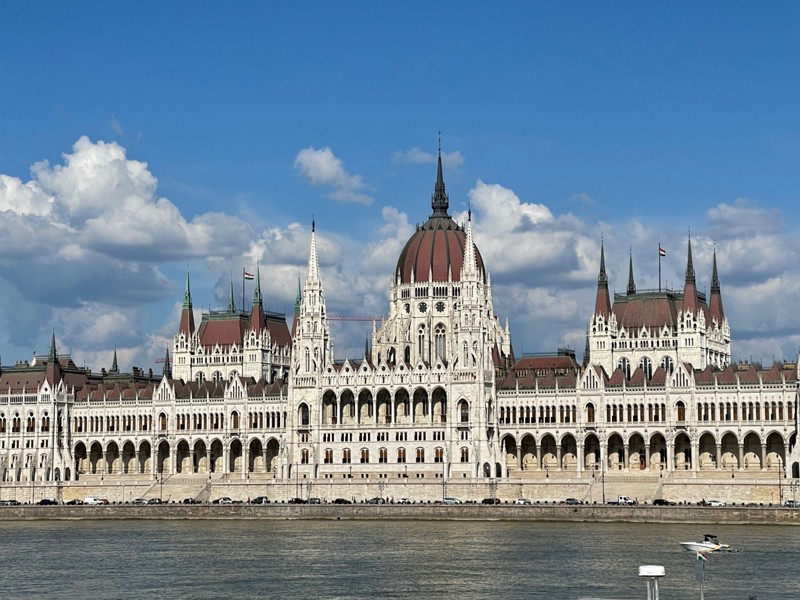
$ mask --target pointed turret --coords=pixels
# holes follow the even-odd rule
[[[697,293],[695,275],[692,256],[691,239],[689,235],[688,242],[688,251],[684,290],[683,309],[685,312],[689,312],[693,314],[697,313]]]
[[[462,281],[474,277],[477,273],[477,264],[472,231],[471,212],[471,208],[468,212],[468,219],[466,231],[466,238],[464,254],[464,262],[461,275]]]
[[[449,199],[445,189],[443,177],[442,161],[441,142],[441,133],[439,139],[438,161],[437,178],[434,193],[432,196],[432,213],[431,218],[438,217],[449,218],[448,210],[449,206]]]
[[[46,370],[46,379],[52,388],[56,387],[61,379],[60,366],[58,359],[55,336],[54,330],[53,332]]]
[[[256,274],[256,282],[251,311],[250,320],[250,328],[258,332],[262,331],[265,327],[266,323],[263,306],[263,302],[260,281],[260,267],[257,267]]]
[[[296,299],[294,309],[294,316],[292,324],[291,333],[293,340],[295,337],[296,332],[300,316],[302,299],[302,293],[300,279],[298,276]]]
[[[716,254],[716,250],[714,247],[712,269],[712,277],[710,295],[710,311],[712,320],[716,322],[718,326],[721,326],[724,320],[724,312],[718,275]]]
[[[181,333],[185,334],[186,338],[190,338],[194,334],[195,330],[190,287],[190,278],[189,273],[187,270],[185,292],[179,329],[179,334]]]
[[[231,278],[227,311],[231,313],[236,312],[235,303],[234,289],[233,282],[232,278]]]
[[[303,290],[299,317],[295,332],[295,351],[300,354],[298,358],[302,361],[302,371],[306,373],[322,372],[324,366],[333,360],[329,328],[327,320],[327,312],[322,281],[318,262],[315,221],[312,221],[311,242],[310,246],[307,277]]]
[[[632,250],[629,254],[629,274],[627,290],[627,295],[635,295],[636,289],[634,278],[632,259]]]
[[[162,371],[162,375],[170,380],[172,377],[172,371],[170,358],[169,349],[167,348],[164,361],[164,366]]]
[[[117,354],[116,348],[115,348],[113,356],[112,367],[111,365],[110,373],[117,374],[119,373]]]
[[[604,245],[602,241],[601,243],[600,271],[599,271],[597,292],[596,296],[595,315],[601,315],[607,319],[611,312],[611,304],[604,258]]]

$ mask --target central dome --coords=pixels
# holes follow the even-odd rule
[[[430,280],[439,282],[454,281],[460,281],[467,239],[466,231],[455,223],[448,213],[449,200],[445,190],[442,172],[441,150],[439,153],[437,179],[432,200],[433,212],[429,218],[411,237],[400,254],[395,272],[395,280],[403,284]],[[485,283],[485,272],[483,260],[476,246],[474,250],[478,272]]]

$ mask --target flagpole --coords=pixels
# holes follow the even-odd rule
[[[661,259],[662,255],[660,242],[659,241],[658,260],[658,268],[659,288],[659,292],[660,294],[662,288],[661,279]]]
[[[245,311],[245,269],[243,266],[242,271],[242,311]]]

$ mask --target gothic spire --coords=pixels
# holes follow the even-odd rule
[[[190,275],[187,269],[185,288],[185,293],[183,303],[183,309],[189,308],[190,310],[192,306],[191,294],[190,289]]]
[[[172,372],[170,358],[169,350],[167,347],[164,362],[164,366],[162,371],[162,375],[168,378],[172,378]]]
[[[712,320],[716,321],[717,325],[721,327],[724,319],[724,312],[721,295],[721,291],[717,268],[716,250],[714,247],[712,269],[712,277],[710,295],[710,311]]]
[[[233,281],[231,276],[229,296],[227,311],[230,312],[235,312],[236,310],[235,306]]]
[[[53,330],[51,341],[51,345],[48,358],[49,362],[57,362],[57,352],[55,334]]]
[[[433,195],[432,196],[432,206],[433,212],[431,216],[432,218],[436,217],[449,218],[448,210],[449,206],[449,199],[445,189],[442,166],[441,137],[441,131],[439,137],[438,163],[437,172],[437,178]]]
[[[112,365],[110,371],[110,373],[118,374],[119,372],[116,347],[114,350]]]
[[[691,242],[691,238],[689,235],[688,242],[688,248],[687,263],[684,290],[683,310],[694,314],[697,310],[697,293],[695,275],[693,266]]]
[[[608,318],[611,312],[611,306],[607,275],[606,273],[604,253],[604,244],[601,239],[601,245],[600,268],[598,279],[598,285],[596,297],[595,314]]]
[[[194,334],[195,329],[190,288],[190,276],[187,268],[185,291],[179,329],[179,333],[184,334],[188,338]]]
[[[472,231],[471,214],[471,209],[468,214],[468,218],[466,234],[466,239],[464,253],[464,262],[462,270],[462,280],[467,276],[475,275],[477,271],[477,264]]]
[[[636,292],[636,288],[634,280],[633,268],[632,259],[632,250],[629,254],[629,274],[627,290],[627,295],[634,295]]]
[[[312,220],[311,242],[309,256],[308,265],[307,282],[312,281],[319,281],[319,267],[317,253],[317,245],[315,229],[315,220]]]
[[[263,301],[260,280],[260,267],[261,266],[257,265],[256,276],[256,283],[253,298],[253,306],[259,306],[263,307]]]

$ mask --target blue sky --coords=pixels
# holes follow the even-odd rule
[[[736,359],[796,359],[800,340],[797,194],[800,189],[800,40],[797,3],[512,2],[495,5],[465,2],[160,3],[14,3],[5,7],[0,51],[3,80],[0,104],[0,351],[6,364],[46,351],[52,331],[80,365],[107,367],[116,346],[122,368],[152,366],[174,334],[188,264],[196,308],[224,306],[231,276],[261,264],[267,309],[291,311],[298,277],[304,277],[311,218],[316,218],[329,310],[335,314],[386,314],[389,278],[403,244],[429,213],[439,129],[452,214],[459,220],[473,207],[475,239],[493,279],[496,312],[510,323],[516,353],[572,346],[580,353],[595,291],[601,236],[614,288],[624,292],[630,249],[639,289],[657,287],[657,242],[669,251],[662,266],[665,285],[682,287],[687,232],[691,230],[700,290],[709,288],[711,251],[717,248],[725,309],[731,321]],[[356,356],[363,347],[366,323],[335,324],[336,357]]]

